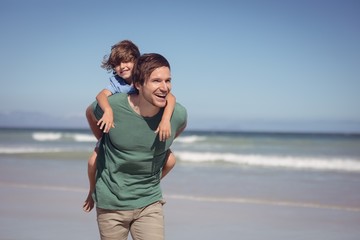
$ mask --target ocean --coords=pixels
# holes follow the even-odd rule
[[[273,169],[274,168],[286,170],[309,171],[313,170],[322,171],[353,172],[360,172],[360,134],[335,134],[285,133],[232,132],[190,131],[185,131],[173,144],[172,148],[179,162],[184,164],[223,165],[232,165],[232,167]],[[0,155],[8,158],[45,155],[50,159],[54,159],[87,157],[97,142],[89,130],[83,129],[0,129]]]
[[[171,148],[177,159],[176,166],[162,182],[166,212],[166,231],[167,239],[179,240],[184,238],[183,232],[187,231],[187,239],[317,239],[360,239],[360,138],[359,134],[236,132],[186,131],[176,139]],[[96,142],[89,130],[85,129],[6,129],[2,128],[0,132],[0,201],[8,204],[0,204],[0,239],[74,239],[98,239],[95,216],[89,214],[86,218],[80,213],[68,210],[69,218],[62,225],[69,229],[75,226],[81,231],[70,231],[58,230],[59,226],[51,225],[51,220],[58,214],[63,218],[67,209],[79,209],[86,196],[88,184],[86,172],[87,160]],[[22,238],[18,230],[13,227],[14,223],[24,221],[35,229],[38,221],[26,221],[23,209],[18,210],[19,218],[9,222],[8,209],[17,209],[11,194],[20,197],[30,190],[55,192],[57,205],[62,210],[43,220],[44,214],[33,213],[28,219],[38,219],[39,224],[49,224],[47,232],[43,230],[41,238],[37,232],[27,231]],[[74,197],[76,203],[67,203],[62,192]],[[29,193],[26,198],[34,198]],[[58,231],[57,238],[52,234]]]

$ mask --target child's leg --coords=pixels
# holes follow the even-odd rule
[[[168,153],[168,156],[165,164],[164,165],[164,166],[162,170],[162,174],[161,178],[164,178],[172,169],[175,165],[176,161],[176,159],[174,155],[170,149],[169,148],[167,155]]]
[[[85,201],[83,206],[83,210],[87,212],[90,212],[94,206],[94,202],[92,196],[92,194],[95,188],[96,168],[96,161],[98,148],[95,148],[93,152],[88,161],[88,172],[89,186],[90,186],[88,195],[86,200]]]

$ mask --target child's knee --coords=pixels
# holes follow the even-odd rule
[[[176,159],[174,155],[172,154],[170,154],[167,160],[167,164],[173,166],[176,164]]]
[[[88,163],[89,167],[90,165],[94,165],[96,161],[97,156],[97,152],[95,150],[91,155],[89,159],[88,158]]]

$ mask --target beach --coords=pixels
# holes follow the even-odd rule
[[[172,240],[189,239],[248,239],[252,240],[279,239],[299,239],[356,240],[360,239],[360,174],[357,170],[349,171],[342,167],[338,170],[316,169],[307,169],[243,165],[223,161],[193,162],[182,161],[180,156],[174,169],[161,183],[166,204],[164,206],[166,239]],[[95,210],[85,214],[81,207],[86,197],[88,185],[86,167],[90,151],[68,153],[64,151],[43,151],[45,143],[41,141],[37,146],[41,151],[29,150],[30,146],[23,143],[22,151],[17,145],[16,151],[10,146],[0,145],[0,239],[52,240],[63,239],[99,239]],[[93,141],[86,144],[91,149]],[[63,145],[57,141],[56,146]],[[176,148],[181,152],[182,146]],[[13,141],[7,137],[7,142]]]
[[[254,171],[232,169],[228,166],[218,168],[216,172],[212,166],[207,169],[195,166],[191,168],[179,164],[169,176],[162,183],[166,202],[164,206],[166,227],[166,239],[277,239],[359,239],[360,233],[359,225],[360,221],[360,176],[356,175],[345,179],[333,174],[332,181],[324,182],[312,175],[302,178],[280,174],[275,171],[267,175]],[[22,159],[9,161],[2,159],[0,163],[1,172],[0,181],[1,204],[0,209],[0,239],[99,239],[97,228],[95,211],[86,214],[81,207],[87,192],[86,161],[55,160],[51,161]],[[358,191],[354,192],[348,187],[352,184],[357,184]],[[217,178],[207,178],[209,171],[217,175]]]

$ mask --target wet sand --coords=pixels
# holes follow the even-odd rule
[[[344,189],[348,181],[333,189],[329,189],[319,197],[316,193],[322,186],[315,186],[307,188],[296,186],[289,182],[280,187],[274,187],[274,192],[269,195],[265,184],[259,184],[264,181],[266,176],[251,173],[241,182],[237,183],[235,176],[228,175],[210,179],[205,176],[210,173],[203,173],[201,168],[194,170],[180,164],[162,183],[165,197],[167,202],[164,207],[166,227],[166,239],[172,240],[189,239],[247,239],[258,240],[267,239],[317,240],[321,239],[334,240],[360,240],[360,202],[359,193],[355,193],[351,196],[346,196],[348,190]],[[87,193],[86,161],[56,160],[51,161],[22,159],[17,160],[0,158],[0,239],[52,240],[63,239],[99,239],[96,221],[95,211],[84,213],[81,207]],[[289,196],[280,190],[287,186],[286,192],[291,193],[291,185],[299,190],[293,189],[294,193],[308,191],[302,200],[295,196]],[[327,199],[344,193],[344,197],[338,196],[339,200]],[[235,190],[235,184],[242,184],[242,190]],[[246,189],[247,184],[251,185],[255,190]],[[341,187],[343,190],[333,191]],[[358,181],[358,175],[353,178]]]

